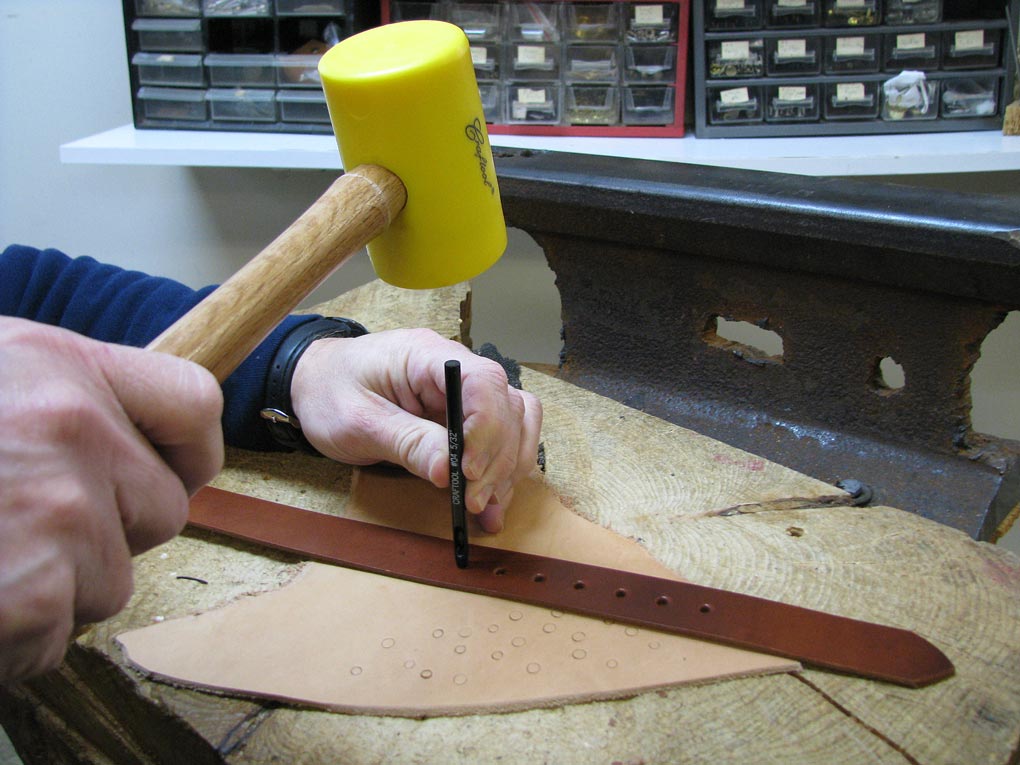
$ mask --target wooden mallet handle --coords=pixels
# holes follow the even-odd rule
[[[399,178],[389,171],[375,165],[362,165],[338,178],[313,205],[251,261],[148,345],[148,349],[170,354],[196,362],[209,370],[222,382],[273,329],[313,290],[349,258],[388,227],[406,203],[406,190]]]

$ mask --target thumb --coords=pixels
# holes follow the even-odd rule
[[[223,404],[222,391],[212,374],[198,365],[173,356],[130,347],[103,345],[97,355],[108,382],[128,418],[149,441],[167,464],[180,478],[189,495],[216,476],[222,466],[224,450],[220,422]]]
[[[392,413],[381,421],[380,444],[390,449],[390,454],[386,459],[401,465],[414,474],[441,488],[449,484],[448,434],[446,429],[434,422],[411,414],[396,407]]]
[[[376,407],[356,418],[357,425],[348,419],[348,429],[341,436],[338,443],[332,439],[328,445],[316,444],[310,432],[306,432],[312,444],[326,455],[340,461],[356,464],[384,462],[400,465],[415,475],[428,481],[441,489],[449,483],[448,438],[446,429],[433,421],[414,415],[387,401],[383,401]]]

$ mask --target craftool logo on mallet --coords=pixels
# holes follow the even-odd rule
[[[480,118],[476,118],[472,123],[465,128],[465,133],[468,138],[475,146],[475,157],[477,158],[483,184],[489,189],[491,194],[496,194],[495,185],[490,181],[488,173],[489,157],[487,149],[487,134],[484,124]]]

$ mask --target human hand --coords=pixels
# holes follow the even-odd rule
[[[180,531],[187,519],[188,496],[217,474],[224,458],[221,425],[222,394],[213,376],[199,366],[171,356],[97,342],[67,331],[19,319],[0,318],[0,433],[0,639],[0,684],[16,681],[55,667],[64,655],[74,626],[107,618],[124,607],[132,592],[131,556],[163,542]]]
[[[454,359],[462,364],[465,451],[463,466],[468,482],[465,504],[486,531],[496,532],[502,529],[505,508],[511,503],[514,484],[535,469],[543,409],[537,397],[509,386],[501,365],[471,353],[466,347],[426,329],[383,331],[354,338],[327,338],[314,341],[300,358],[291,381],[291,399],[306,438],[322,454],[345,463],[359,465],[387,462],[398,464],[442,489],[449,485],[448,440],[445,419],[444,361]]]

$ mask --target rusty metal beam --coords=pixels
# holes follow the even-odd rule
[[[562,298],[564,339],[560,375],[584,387],[833,483],[853,478],[873,488],[873,500],[918,512],[982,538],[989,538],[1020,498],[1020,444],[973,433],[970,422],[969,376],[985,337],[1020,300],[1020,204],[1011,199],[837,180],[579,155],[520,151],[499,154],[497,164],[508,222],[530,233],[544,249]],[[782,355],[773,358],[738,343],[722,341],[715,331],[718,318],[741,320],[776,332],[782,339]],[[904,370],[905,385],[889,389],[878,368],[884,358],[894,359]]]

